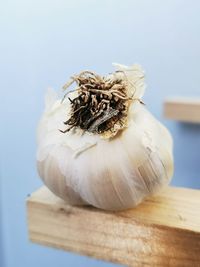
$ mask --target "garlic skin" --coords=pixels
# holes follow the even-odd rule
[[[96,207],[107,210],[121,210],[134,207],[144,200],[145,197],[156,193],[169,183],[173,173],[173,154],[172,156],[173,145],[171,135],[165,127],[151,115],[143,104],[139,101],[143,95],[145,90],[144,77],[144,73],[140,66],[136,65],[129,67],[118,64],[114,66],[120,71],[110,75],[119,77],[128,80],[129,92],[134,96],[128,111],[127,126],[122,130],[113,138],[105,138],[98,134],[94,134],[77,130],[70,131],[64,134],[58,130],[64,127],[63,123],[70,112],[70,106],[69,101],[61,102],[53,91],[49,91],[46,98],[46,108],[38,126],[37,137],[38,142],[37,161],[39,175],[47,186],[51,191],[71,204],[78,205],[90,204]]]

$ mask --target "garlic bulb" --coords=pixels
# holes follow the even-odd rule
[[[145,90],[144,73],[140,66],[134,65],[130,67],[114,64],[117,70],[106,77],[101,77],[91,72],[84,72],[77,76],[72,77],[69,83],[64,86],[65,89],[74,83],[78,83],[78,88],[67,92],[64,99],[59,99],[54,91],[49,91],[46,97],[46,107],[39,124],[37,135],[38,144],[37,161],[39,174],[51,191],[71,204],[78,205],[90,204],[101,209],[112,210],[121,210],[136,206],[146,197],[157,192],[164,186],[169,183],[173,173],[172,139],[167,129],[150,114],[141,100]]]

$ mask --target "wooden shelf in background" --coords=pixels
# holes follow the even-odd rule
[[[106,212],[89,206],[85,207],[77,207],[66,204],[60,199],[54,196],[45,186],[34,193],[28,198],[27,203],[29,237],[31,241],[37,243],[65,250],[124,265],[137,267],[150,266],[154,267],[177,266],[186,267],[190,266],[195,267],[200,266],[200,190],[168,187],[160,194],[148,199],[137,207],[126,211],[114,212]]]
[[[196,123],[200,123],[200,98],[193,99],[191,98],[174,98],[166,100],[165,99],[164,106],[164,116],[169,119],[182,121],[185,122]]]

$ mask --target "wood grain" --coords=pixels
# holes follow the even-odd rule
[[[168,187],[159,195],[150,198],[134,209],[117,212],[107,212],[91,207],[74,207],[67,204],[55,196],[45,187],[43,187],[29,197],[27,201],[28,223],[30,240],[37,243],[62,249],[108,261],[122,264],[122,265],[138,267],[146,266],[161,267],[170,266],[183,267],[190,266],[195,267],[200,266],[200,191],[189,189]]]
[[[191,98],[173,98],[175,99],[171,99],[165,100],[164,105],[164,115],[165,117],[173,120],[177,120],[185,122],[196,123],[200,123],[200,98],[193,99]]]

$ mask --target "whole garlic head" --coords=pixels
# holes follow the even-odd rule
[[[120,81],[120,85],[125,85],[124,89],[116,86],[112,87],[112,95],[105,92],[105,100],[95,86],[86,87],[84,83],[82,92],[84,96],[80,99],[80,91],[75,90],[69,93],[70,101],[66,98],[62,102],[53,91],[49,91],[46,97],[46,108],[39,124],[37,135],[38,145],[37,160],[39,175],[50,190],[71,204],[78,205],[90,204],[101,209],[112,210],[121,210],[136,206],[146,197],[157,192],[170,182],[173,173],[172,138],[167,129],[151,115],[141,101],[145,89],[144,80],[144,73],[139,65],[129,67],[115,64],[117,71],[103,79],[109,82]],[[84,102],[89,90],[92,110],[91,118],[84,116],[81,110],[86,108],[77,106],[82,98]],[[94,107],[99,107],[100,116],[95,119]],[[88,120],[94,121],[89,126]],[[110,116],[114,109],[115,115]],[[101,85],[105,90],[107,86]],[[76,124],[79,119],[80,125]],[[66,129],[67,125],[71,127]]]

